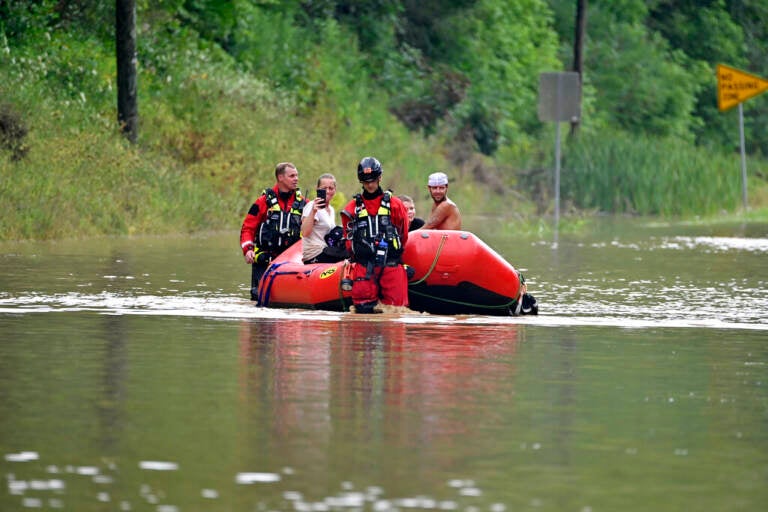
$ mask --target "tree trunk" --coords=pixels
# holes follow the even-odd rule
[[[138,130],[137,84],[136,73],[137,64],[136,45],[136,5],[135,0],[116,0],[116,49],[118,102],[118,120],[121,131],[131,143],[137,142]]]
[[[574,54],[573,71],[579,73],[579,97],[581,97],[581,88],[583,81],[583,43],[586,30],[587,10],[588,0],[577,0],[576,5],[576,18],[574,40]],[[576,135],[580,121],[578,119],[571,122],[571,135]]]

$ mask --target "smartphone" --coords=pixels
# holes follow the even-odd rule
[[[326,190],[324,189],[318,189],[316,190],[317,198],[322,199],[324,203],[325,203],[326,199]],[[324,205],[320,208],[325,208],[326,204],[323,204]]]

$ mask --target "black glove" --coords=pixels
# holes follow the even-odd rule
[[[538,315],[538,303],[536,299],[530,293],[525,293],[522,298],[522,304],[521,313],[528,315]]]

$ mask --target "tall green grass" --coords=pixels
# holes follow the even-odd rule
[[[177,162],[169,151],[155,151],[150,147],[132,147],[117,133],[113,56],[95,40],[80,41],[53,33],[56,44],[34,44],[18,48],[4,48],[8,59],[0,60],[0,98],[15,111],[28,132],[23,145],[28,149],[24,158],[15,160],[5,151],[0,151],[0,197],[5,209],[0,215],[0,239],[42,239],[109,234],[124,234],[178,230],[184,232],[200,230],[222,222],[222,199],[209,186],[194,179]]]
[[[628,213],[644,215],[681,216],[696,214],[703,215],[735,210],[740,205],[741,197],[740,163],[737,155],[727,155],[687,144],[672,138],[651,138],[618,132],[609,134],[593,135],[571,139],[565,148],[561,178],[561,196],[579,208],[614,213]]]

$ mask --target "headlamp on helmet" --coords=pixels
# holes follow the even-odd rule
[[[360,162],[357,171],[359,182],[369,182],[377,180],[382,174],[382,167],[379,161],[373,157],[365,157]]]

